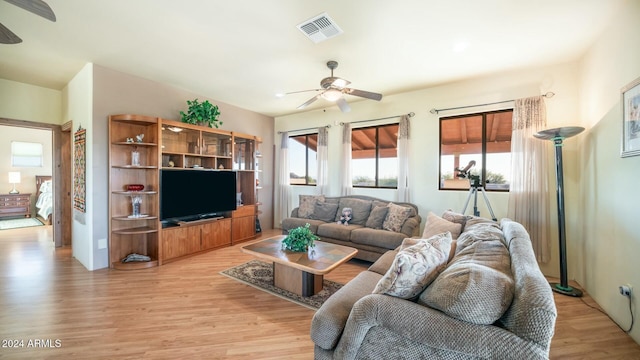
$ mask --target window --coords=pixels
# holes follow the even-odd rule
[[[12,167],[43,167],[43,147],[41,143],[11,141],[11,151]]]
[[[440,119],[440,189],[468,189],[472,182],[476,185],[483,186],[485,190],[508,191],[511,174],[511,160],[512,110],[505,110],[452,117],[445,117]]]
[[[397,188],[398,172],[398,161],[397,154],[398,134],[399,124],[384,125],[354,129],[352,131],[352,186],[357,187],[392,188]]]
[[[317,179],[317,153],[318,133],[313,134],[289,136],[289,158],[290,180],[290,185],[316,185]]]

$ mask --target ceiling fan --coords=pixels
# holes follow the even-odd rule
[[[297,92],[314,91],[320,91],[320,93],[306,101],[306,102],[299,106],[298,109],[303,109],[321,97],[329,101],[335,102],[342,112],[349,112],[350,108],[343,95],[346,94],[365,98],[380,101],[382,97],[382,94],[355,89],[347,87],[350,83],[350,81],[337,77],[334,77],[333,70],[337,68],[339,62],[333,61],[328,61],[326,65],[331,71],[331,76],[321,80],[320,84],[322,88],[318,89],[299,91]]]
[[[4,0],[7,2],[35,14],[54,22],[56,22],[56,17],[50,6],[42,0]],[[2,24],[0,22],[0,44],[17,44],[22,42],[22,39]]]

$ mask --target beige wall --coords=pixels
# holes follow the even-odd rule
[[[13,171],[18,171],[21,175],[21,183],[16,185],[16,189],[21,193],[31,193],[31,213],[34,218],[36,212],[35,203],[37,199],[38,193],[35,182],[35,175],[52,175],[52,130],[47,130],[33,129],[0,125],[0,193],[7,194],[14,186],[8,182],[8,172]],[[31,142],[43,144],[43,166],[39,167],[13,167],[11,164],[11,141]]]
[[[4,79],[0,79],[0,118],[31,121],[54,124],[61,124],[62,95],[60,91],[17,82]]]
[[[640,215],[639,204],[640,156],[620,158],[622,126],[621,88],[640,76],[640,1],[628,1],[624,9],[588,52],[580,64],[580,115],[587,130],[585,135],[579,139],[579,162],[578,182],[580,190],[578,205],[581,221],[574,227],[567,230],[573,233],[569,248],[570,272],[587,290],[594,299],[623,328],[628,328],[631,321],[627,299],[618,294],[618,285],[629,284],[633,286],[635,294],[632,298],[636,313],[639,305],[638,296],[640,289],[640,264],[637,258],[640,253],[640,233],[637,226]],[[631,334],[636,341],[640,343],[640,327],[636,326]]]
[[[93,87],[93,64],[87,64],[69,83],[63,90],[63,97],[65,101],[63,111],[63,122],[72,121],[72,134],[81,127],[87,130],[86,147],[87,160],[86,173],[86,212],[83,213],[73,209],[72,234],[72,246],[73,256],[84,265],[87,269],[92,270],[99,268],[95,266],[94,255],[97,243],[92,235],[95,210],[94,193],[95,186],[93,183],[94,175],[91,158],[94,152],[93,145],[94,141],[92,136],[95,132],[92,121]],[[71,179],[74,176],[72,167]],[[66,204],[63,206],[72,206],[72,204]]]

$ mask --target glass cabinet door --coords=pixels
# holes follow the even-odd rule
[[[233,168],[236,170],[254,170],[254,164],[253,157],[255,149],[255,139],[250,139],[235,137],[234,152],[234,157]]]
[[[163,153],[190,154],[200,155],[200,132],[196,130],[188,129],[175,126],[162,126],[162,148]]]
[[[220,156],[231,157],[231,136],[226,134],[222,134],[202,132],[202,155]]]

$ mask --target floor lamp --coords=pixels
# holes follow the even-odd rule
[[[555,149],[556,165],[557,194],[558,212],[559,243],[560,259],[560,267],[561,283],[551,283],[552,290],[561,294],[577,297],[581,297],[583,292],[568,285],[567,274],[566,237],[565,225],[564,202],[564,195],[562,149],[564,139],[574,136],[584,131],[584,127],[564,127],[540,131],[534,135],[536,138],[553,141]]]

